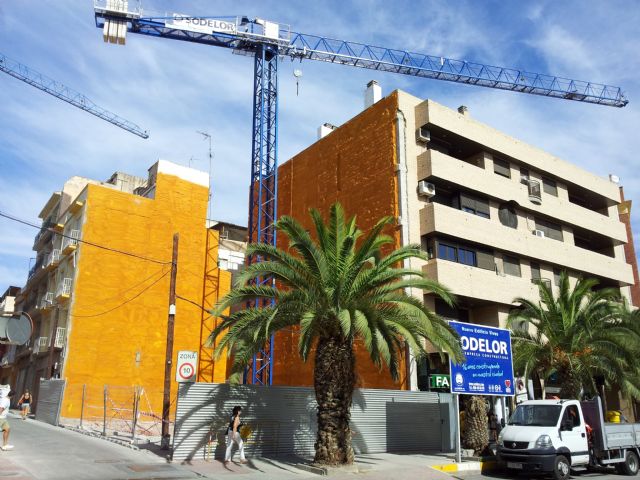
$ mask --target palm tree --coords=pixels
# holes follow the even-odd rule
[[[640,340],[638,325],[634,326],[627,316],[622,315],[618,292],[608,288],[593,290],[598,283],[595,279],[579,279],[572,290],[567,273],[563,272],[560,277],[558,297],[553,296],[551,287],[541,282],[539,286],[540,299],[538,303],[522,298],[514,300],[518,305],[511,313],[508,320],[510,328],[522,321],[535,326],[535,331],[516,328],[512,335],[514,347],[514,368],[518,371],[544,379],[556,373],[561,390],[561,398],[578,398],[582,391],[596,393],[595,375],[603,377],[608,385],[619,383],[624,392],[636,396],[639,392],[637,357]]]
[[[457,363],[464,359],[456,334],[445,321],[426,308],[421,299],[406,294],[405,290],[411,288],[435,294],[451,305],[454,299],[448,290],[434,281],[425,278],[421,272],[402,267],[403,261],[412,258],[427,259],[418,245],[403,246],[383,257],[380,250],[393,245],[394,239],[381,233],[385,227],[392,224],[392,218],[382,218],[366,236],[357,228],[355,217],[346,221],[341,204],[331,206],[329,223],[325,224],[319,212],[311,210],[317,241],[294,219],[286,216],[277,221],[276,228],[289,238],[289,250],[265,244],[251,244],[246,253],[253,257],[260,256],[263,261],[249,265],[240,275],[233,290],[217,305],[212,314],[218,316],[233,304],[242,308],[226,317],[209,337],[211,343],[219,339],[214,353],[219,356],[226,351],[232,358],[233,380],[237,380],[253,357],[275,332],[287,328],[299,328],[298,352],[305,362],[311,354],[315,355],[314,384],[317,403],[317,435],[315,461],[322,464],[334,465],[351,463],[354,459],[349,425],[352,396],[356,380],[354,342],[361,341],[377,368],[387,366],[392,377],[398,379],[400,357],[407,343],[418,358],[426,353],[424,347],[425,340],[451,355]],[[269,284],[255,285],[255,278],[275,278],[275,287]],[[247,306],[247,302],[257,302],[263,306]]]

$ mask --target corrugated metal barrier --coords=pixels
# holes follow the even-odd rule
[[[59,379],[49,379],[51,380],[40,379],[40,382],[37,401],[36,416],[36,420],[58,426],[60,411],[65,385],[65,380]]]
[[[196,383],[179,385],[173,446],[173,460],[213,458],[223,458],[225,449],[225,434],[233,406],[238,405],[243,407],[242,419],[252,430],[245,447],[248,455],[261,456],[295,455],[313,456],[316,436],[316,402],[313,388],[303,387],[262,386]],[[356,453],[450,451],[454,448],[451,421],[454,412],[451,394],[370,389],[355,389],[351,412],[351,427],[353,431],[353,446]]]

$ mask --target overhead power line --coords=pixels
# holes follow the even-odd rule
[[[88,315],[78,315],[69,313],[70,316],[78,318],[90,318],[105,315],[114,311],[118,309],[134,300],[140,296],[145,292],[155,285],[166,276],[170,272],[166,271],[168,272],[163,273],[159,278],[132,297],[128,299],[116,306],[100,313]]]
[[[57,232],[51,228],[45,228],[49,231],[64,238],[68,238],[84,244],[108,251],[155,263],[165,265],[171,264],[171,261],[163,261],[147,257],[133,253],[109,247],[85,240],[76,238]],[[36,229],[42,230],[42,226],[36,224],[19,218],[13,215],[0,211],[0,216]]]

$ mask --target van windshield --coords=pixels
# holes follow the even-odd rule
[[[557,426],[562,405],[519,405],[509,420],[508,425],[539,426],[543,426],[547,427],[552,426]]]

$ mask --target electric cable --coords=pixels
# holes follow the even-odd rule
[[[71,239],[84,244],[116,253],[117,253],[147,261],[164,265],[171,264],[171,261],[163,261],[120,250],[73,237],[58,232],[51,228],[46,228],[46,230],[65,238]],[[43,229],[43,227],[28,221],[19,218],[13,215],[0,211],[0,216],[19,223],[41,230]]]
[[[106,298],[102,298],[92,303],[82,305],[83,308],[87,308],[99,304],[103,304],[115,298],[120,297],[125,293],[132,291],[145,283],[150,280],[154,277],[159,274],[165,274],[165,265],[148,277],[144,279],[133,285],[124,288],[120,290],[116,293],[111,296]]]
[[[129,303],[137,298],[156,284],[171,272],[165,272],[162,276],[146,287],[137,294],[118,305],[110,309],[100,313],[89,315],[78,315],[69,313],[70,316],[78,318],[89,318],[101,316],[110,313],[123,306]]]

